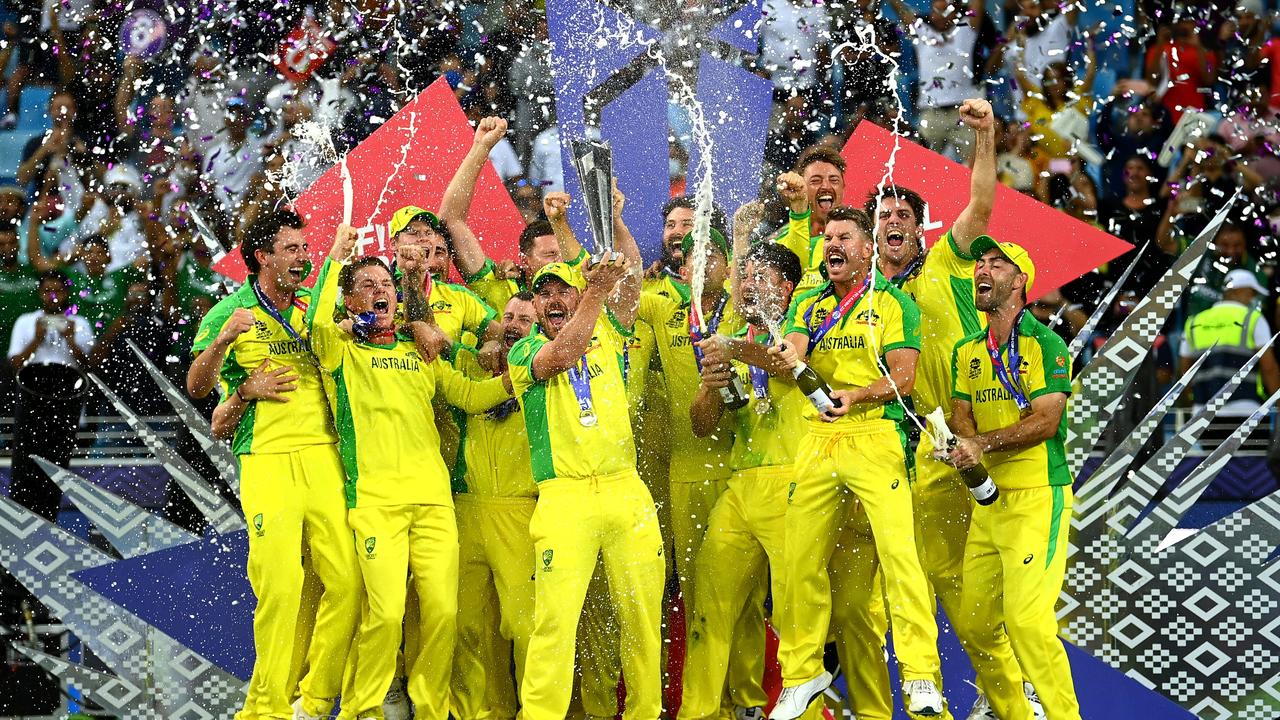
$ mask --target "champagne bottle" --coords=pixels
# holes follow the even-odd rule
[[[961,476],[977,503],[984,506],[994,503],[999,496],[998,488],[983,465],[979,464],[973,467],[960,471]],[[949,444],[953,448],[955,444],[953,439]]]
[[[738,374],[734,371],[731,375],[730,385],[719,389],[720,393],[725,409],[731,411],[735,411],[747,405],[749,400],[746,394],[744,386]]]
[[[839,402],[832,398],[832,391],[827,382],[808,365],[802,362],[791,370],[800,390],[806,395],[814,406],[820,413],[829,411],[837,406]]]

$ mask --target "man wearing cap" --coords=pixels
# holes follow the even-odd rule
[[[564,257],[554,226],[559,222],[568,227],[564,210],[569,198],[562,193],[548,193],[544,200],[544,211],[548,220],[539,220],[526,225],[519,238],[519,274],[512,279],[488,257],[468,225],[467,218],[474,195],[476,182],[492,150],[503,138],[508,127],[507,120],[496,117],[485,117],[478,123],[472,147],[459,166],[445,192],[440,209],[440,217],[452,239],[456,264],[468,286],[492,307],[501,309],[517,293],[529,290],[528,279],[548,263],[569,260],[571,265],[578,265],[585,257],[585,253],[577,253],[571,258]]]
[[[565,718],[572,689],[576,630],[597,556],[601,556],[620,625],[620,645],[628,692],[628,715],[652,719],[661,713],[661,604],[665,563],[656,511],[651,497],[638,475],[624,377],[623,346],[634,319],[639,286],[639,252],[626,228],[615,219],[615,238],[624,258],[609,257],[586,268],[584,274],[564,263],[547,264],[535,274],[532,283],[539,330],[516,344],[510,351],[508,365],[528,433],[533,474],[539,494],[530,529],[535,545],[535,623],[528,653],[536,661],[526,666],[521,690],[522,718],[536,720]]]
[[[449,714],[449,683],[456,628],[458,565],[458,533],[452,505],[448,470],[439,452],[433,402],[438,395],[465,412],[482,412],[511,397],[501,378],[476,383],[430,352],[421,320],[398,325],[396,289],[390,270],[378,257],[364,257],[347,264],[357,241],[354,228],[340,225],[330,254],[317,279],[319,298],[306,314],[312,350],[323,372],[332,380],[325,385],[336,426],[345,479],[343,494],[347,507],[347,523],[354,535],[359,572],[364,581],[364,611],[356,641],[350,693],[343,694],[344,711],[358,718],[383,718],[383,700],[393,680],[406,604],[406,577],[410,572],[421,607],[413,627],[420,641],[420,651],[407,659],[408,692],[420,717],[442,720]],[[345,313],[361,320],[348,333],[333,316],[341,289]],[[404,268],[406,281],[421,283],[425,270],[418,260]]]
[[[946,459],[962,470],[982,465],[1000,491],[994,503],[974,507],[965,547],[960,614],[951,620],[977,672],[977,682],[990,706],[978,706],[970,717],[1028,720],[1034,716],[1028,695],[1037,695],[1050,720],[1078,720],[1080,716],[1066,653],[1059,638],[1055,607],[1065,575],[1072,502],[1072,478],[1066,462],[1066,403],[1071,391],[1071,362],[1065,342],[1026,311],[1027,295],[1035,280],[1035,267],[1025,250],[1014,243],[998,243],[984,235],[973,240],[970,250],[976,261],[974,276],[977,309],[987,313],[987,326],[958,342],[952,355],[953,394],[950,424],[959,440]],[[1024,693],[1023,678],[1035,691]]]
[[[1222,300],[1187,319],[1180,354],[1180,374],[1185,374],[1196,359],[1212,349],[1209,357],[1196,375],[1192,390],[1197,412],[1271,338],[1271,329],[1264,315],[1255,304],[1255,299],[1268,295],[1251,270],[1235,269],[1227,273]],[[1264,354],[1221,409],[1219,415],[1237,417],[1249,415],[1260,406],[1260,402],[1280,388],[1280,368],[1273,354],[1269,352]]]

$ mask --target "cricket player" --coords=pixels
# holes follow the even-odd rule
[[[523,413],[539,495],[530,529],[535,543],[535,624],[521,689],[522,717],[527,720],[564,719],[572,690],[576,629],[598,555],[602,557],[619,626],[623,668],[628,692],[626,718],[657,718],[661,711],[661,607],[665,561],[653,500],[638,475],[623,369],[623,346],[634,320],[639,284],[639,253],[629,233],[615,220],[615,237],[624,257],[606,257],[580,271],[562,262],[542,267],[532,281],[539,330],[511,348],[508,366]]]
[[[366,257],[345,265],[355,248],[356,231],[340,225],[331,252],[318,278],[319,298],[308,314],[313,351],[322,369],[333,379],[328,386],[346,478],[344,493],[365,590],[364,607],[354,659],[352,690],[343,705],[358,718],[382,718],[382,703],[395,674],[396,651],[400,647],[407,589],[406,577],[411,571],[420,606],[417,628],[421,651],[407,658],[408,693],[419,717],[443,720],[449,715],[449,682],[456,627],[459,548],[447,469],[441,456],[432,403],[438,393],[465,412],[481,412],[511,397],[501,378],[475,384],[431,352],[423,321],[409,323],[408,333],[396,324],[397,290],[391,271],[378,257]],[[417,255],[402,267],[405,283],[423,284],[430,264]],[[333,314],[341,290],[346,313],[354,320],[350,332],[339,325]]]
[[[794,490],[789,497],[785,535],[787,626],[780,628],[779,658],[785,687],[770,717],[779,720],[797,718],[832,679],[822,666],[822,650],[830,624],[831,594],[827,566],[852,493],[866,511],[885,576],[888,611],[893,620],[894,642],[903,680],[904,704],[912,715],[940,715],[944,707],[934,678],[939,671],[936,624],[931,614],[928,587],[917,555],[911,493],[906,468],[906,438],[899,424],[904,416],[903,399],[912,391],[920,345],[920,312],[913,301],[884,278],[872,264],[874,227],[863,211],[841,206],[828,213],[823,256],[829,281],[793,301],[784,328],[786,343],[773,349],[789,367],[798,368],[803,358],[832,387],[834,406],[821,412],[813,405],[806,409],[807,432],[796,452]]]
[[[681,274],[685,259],[682,239],[693,231],[696,202],[691,196],[670,198],[661,209],[663,222],[661,257],[647,269],[641,291],[654,293],[676,300],[685,293],[676,289],[677,285],[685,285]],[[726,228],[724,211],[713,204],[710,220],[711,226],[723,234]]]
[[[490,707],[491,698],[514,697],[524,672],[529,638],[533,630],[534,588],[531,576],[535,563],[533,542],[529,530],[537,495],[531,468],[530,450],[524,419],[514,398],[490,410],[461,418],[462,446],[453,474],[453,489],[461,552],[458,591],[458,640],[454,657],[452,714],[460,720],[488,717],[514,717],[516,707]],[[503,346],[507,352],[520,340],[529,335],[536,321],[532,293],[522,292],[509,299],[502,314]],[[454,354],[453,366],[473,379],[488,379],[494,373],[481,367],[475,349],[463,348]],[[514,653],[515,687],[509,664]],[[489,686],[503,686],[499,692],[491,691]],[[514,651],[500,652],[514,643]]]
[[[690,408],[693,433],[700,436],[716,431],[725,414],[736,426],[730,460],[733,474],[711,511],[694,566],[695,591],[688,623],[680,719],[718,718],[732,652],[759,652],[759,648],[730,647],[740,617],[758,615],[757,609],[746,607],[758,586],[771,578],[774,598],[783,599],[785,507],[796,447],[805,430],[804,409],[809,403],[785,368],[766,351],[770,344],[768,326],[779,327],[802,273],[799,258],[780,244],[764,243],[754,246],[746,255],[733,302],[746,324],[730,339],[715,335],[702,340],[702,380]],[[718,388],[727,387],[734,372],[744,379],[751,403],[732,412],[726,411]],[[763,718],[763,705],[738,708],[738,718]],[[780,622],[786,607],[775,601],[775,622]],[[749,364],[729,359],[745,357],[755,362]]]
[[[310,272],[300,216],[284,210],[268,213],[246,228],[240,251],[251,275],[241,289],[216,304],[202,321],[192,348],[195,357],[187,376],[187,391],[195,398],[206,397],[217,383],[222,399],[214,414],[214,430],[221,437],[230,437],[239,462],[241,506],[249,523],[248,577],[257,599],[254,621],[255,662],[245,703],[236,719],[281,718],[327,716],[342,688],[343,671],[360,612],[362,590],[342,499],[343,475],[335,432],[318,369],[308,350],[309,333],[303,317],[312,300],[310,291],[300,285]],[[307,656],[308,671],[298,684],[292,668],[299,629],[299,613],[304,583],[303,555],[324,584]]]
[[[1070,393],[1070,360],[1064,340],[1026,311],[1027,296],[1035,281],[1035,267],[1024,248],[981,235],[971,243],[977,308],[987,314],[987,325],[958,342],[952,355],[953,391],[951,426],[960,440],[948,459],[961,469],[983,466],[1000,491],[994,504],[975,506],[965,546],[961,606],[955,629],[977,672],[977,679],[989,706],[976,708],[971,717],[1028,720],[1034,716],[1027,694],[1037,695],[1049,720],[1079,720],[1080,714],[1066,653],[1059,638],[1055,606],[1064,580],[1073,496],[1065,449],[1067,400]],[[1030,694],[1022,684],[1023,677],[1033,686]]]
[[[776,235],[774,241],[784,245],[800,258],[805,274],[796,290],[797,296],[825,283],[825,279],[821,272],[824,245],[823,236],[831,210],[842,205],[845,191],[844,175],[846,168],[846,162],[837,149],[822,145],[815,145],[804,151],[797,162],[793,172],[778,177],[779,190],[796,187],[797,182],[803,190],[803,203],[797,202],[794,194],[788,191],[782,194],[789,207],[788,226]]]

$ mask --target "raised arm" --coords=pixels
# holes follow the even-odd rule
[[[970,99],[961,104],[960,111],[960,120],[973,129],[975,134],[974,153],[971,171],[971,185],[969,201],[954,223],[952,233],[959,250],[967,256],[972,240],[986,233],[994,205],[997,180],[995,153],[994,116],[990,103],[982,99]]]
[[[890,5],[902,23],[909,28],[914,24],[918,17],[914,10],[901,0],[889,0]]]
[[[532,374],[535,379],[544,381],[574,366],[585,353],[590,344],[596,324],[607,298],[627,271],[625,262],[609,259],[584,270],[588,286],[582,293],[572,317],[554,338],[539,349],[532,362]]]
[[[609,309],[620,324],[629,329],[634,325],[638,309],[639,298],[642,287],[642,279],[641,275],[643,263],[637,243],[624,222],[622,212],[626,198],[618,188],[615,179],[613,189],[613,220],[615,249],[624,257],[626,273],[608,300]]]
[[[317,293],[308,309],[306,317],[311,349],[322,367],[328,370],[335,370],[341,361],[341,346],[351,338],[337,323],[334,316],[340,289],[340,276],[342,268],[353,256],[357,240],[357,232],[351,225],[339,225],[329,255],[322,266],[316,282]]]
[[[560,249],[562,258],[566,261],[571,261],[582,254],[583,248],[568,222],[567,208],[571,201],[571,197],[568,193],[561,191],[553,191],[547,193],[543,198],[543,211],[552,227]]]
[[[461,274],[469,278],[482,268],[487,258],[477,239],[467,224],[467,218],[474,195],[476,182],[493,148],[503,137],[507,129],[507,123],[503,118],[485,117],[478,124],[472,146],[457,169],[445,191],[440,208],[440,216],[450,234],[454,250],[455,261]]]
[[[750,237],[753,230],[759,225],[764,215],[764,208],[763,203],[756,201],[751,201],[738,208],[734,215],[733,222],[733,236],[732,255],[734,259],[730,274],[730,295],[735,298],[739,296],[739,286],[746,256],[750,248]]]

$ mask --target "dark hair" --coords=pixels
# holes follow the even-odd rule
[[[390,270],[386,263],[379,257],[375,256],[364,256],[343,267],[339,274],[339,284],[344,293],[349,293],[354,291],[355,274],[361,269],[368,267],[379,267],[391,274]]]
[[[47,281],[58,281],[65,289],[70,287],[70,280],[67,274],[60,270],[52,269],[40,272],[38,279],[38,285],[42,285]]]
[[[696,210],[695,198],[687,196],[670,198],[662,207],[661,216],[664,222],[669,214],[675,209],[680,208]],[[710,226],[723,234],[727,234],[727,216],[721,207],[713,201],[710,222]]]
[[[896,184],[888,184],[882,190],[874,189],[868,193],[863,209],[865,213],[873,219],[873,225],[878,210],[878,206],[882,198],[889,197],[900,199],[906,201],[912,209],[917,224],[924,224],[927,204],[917,192]]]
[[[782,277],[786,281],[796,285],[800,282],[803,272],[799,258],[794,252],[782,245],[772,242],[764,242],[754,245],[747,253],[743,263],[743,267],[749,262],[754,262],[775,269]]]
[[[813,145],[803,151],[793,168],[794,172],[803,176],[805,169],[810,165],[817,162],[824,162],[835,166],[843,176],[846,170],[846,164],[842,155],[835,149],[826,145]]]
[[[874,238],[874,224],[867,213],[860,209],[851,206],[843,205],[832,209],[828,215],[827,226],[836,221],[850,221],[856,224],[861,231],[869,238]]]
[[[532,302],[535,296],[533,292],[529,290],[523,290],[512,296],[512,299],[516,299],[527,302]]]
[[[536,237],[555,234],[550,222],[540,219],[530,223],[524,228],[519,237],[518,244],[519,252],[527,255],[533,248]]]
[[[255,253],[260,250],[270,253],[274,250],[274,245],[278,232],[284,228],[301,229],[304,225],[303,219],[293,211],[285,209],[277,209],[260,216],[244,229],[240,251],[246,266],[251,273],[258,273],[261,268]]]
[[[109,249],[109,242],[105,236],[95,233],[86,236],[81,239],[80,242],[81,247],[86,247],[96,245]]]

